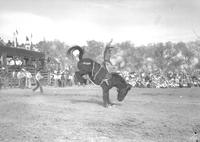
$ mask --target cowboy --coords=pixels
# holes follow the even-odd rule
[[[31,88],[31,82],[32,74],[28,71],[27,70],[25,71],[26,77],[26,86],[27,88]]]
[[[25,87],[25,82],[26,78],[25,80],[26,76],[24,71],[26,70],[22,68],[21,69],[17,74],[17,78],[19,82],[18,83],[20,88],[24,89]]]
[[[40,88],[40,92],[43,93],[43,88],[41,84],[41,79],[44,77],[41,75],[41,71],[39,70],[35,76],[36,83],[36,87],[34,89],[33,87],[33,92],[34,92],[39,88]]]

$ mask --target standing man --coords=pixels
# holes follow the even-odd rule
[[[43,77],[41,74],[41,73],[40,69],[35,76],[36,83],[36,87],[34,89],[33,87],[33,92],[34,92],[39,88],[40,88],[40,92],[43,93],[43,89],[41,83],[42,82],[40,82]]]
[[[66,83],[65,78],[65,73],[64,71],[61,75],[61,87],[65,87],[65,81]]]
[[[31,88],[31,82],[32,74],[28,71],[26,70],[25,74],[26,72],[26,86],[27,88]]]

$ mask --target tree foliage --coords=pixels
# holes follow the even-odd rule
[[[136,47],[134,44],[129,41],[113,44],[114,47],[112,53],[112,57],[118,59],[122,59],[125,61],[125,65],[122,67],[119,61],[118,65],[118,70],[122,70],[126,69],[133,70],[149,69],[149,66],[153,68],[160,69],[164,71],[169,70],[173,70],[182,69],[186,67],[192,69],[200,68],[200,44],[199,40],[191,42],[185,43],[184,42],[174,43],[170,42],[162,43],[148,44],[150,45]],[[37,44],[37,47],[40,51],[45,53],[46,57],[51,59],[59,64],[60,64],[61,68],[65,68],[67,66],[71,66],[75,67],[77,65],[73,61],[66,57],[66,52],[69,46],[62,42],[56,40],[54,41],[42,41]],[[100,63],[102,62],[103,58],[103,53],[106,43],[99,41],[91,40],[87,41],[87,45],[83,47],[85,51],[84,57],[88,57],[93,59]],[[193,63],[194,59],[198,61],[197,63]]]
[[[39,51],[44,52],[46,57],[47,65],[51,70],[55,70],[55,69],[57,70],[64,69],[66,65],[67,65],[71,64],[69,59],[67,58],[66,57],[66,52],[68,48],[69,47],[64,44],[64,43],[57,40],[53,40],[55,41],[40,41],[36,46]]]
[[[104,47],[104,43],[102,42],[97,41],[93,40],[89,40],[91,41],[87,41],[87,46],[84,47],[86,54],[85,56],[90,57],[91,59],[98,60],[101,56],[103,59],[103,53],[102,55]]]

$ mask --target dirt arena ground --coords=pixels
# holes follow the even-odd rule
[[[114,88],[110,93],[112,102],[117,104],[111,108],[104,108],[102,105],[102,101],[101,88],[94,86],[78,87],[74,87],[60,88],[55,88],[45,87],[44,89],[45,93],[42,95],[38,92],[33,93],[30,89],[4,89],[0,90],[0,142],[72,142],[135,142],[185,142],[189,141],[193,134],[192,128],[196,125],[200,123],[200,88],[180,89],[143,89],[133,88],[122,103],[117,102]]]

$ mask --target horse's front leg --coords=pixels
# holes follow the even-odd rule
[[[109,102],[108,98],[109,94],[109,91],[103,91],[103,103],[104,107],[109,107]]]
[[[109,94],[109,89],[107,85],[103,83],[101,86],[103,91],[103,105],[106,107],[108,107],[112,105],[111,101],[110,103]]]

